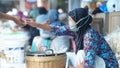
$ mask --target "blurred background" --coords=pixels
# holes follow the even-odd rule
[[[120,0],[0,0],[0,12],[5,13],[10,15],[15,16],[22,19],[23,18],[33,18],[36,22],[37,18],[37,15],[39,18],[40,12],[41,11],[47,11],[42,13],[46,13],[48,12],[52,9],[56,9],[59,13],[58,12],[59,20],[61,21],[65,24],[69,24],[68,16],[68,12],[76,8],[82,7],[83,8],[87,6],[88,6],[89,10],[89,14],[93,17],[93,20],[91,25],[99,32],[104,35],[105,38],[110,45],[110,46],[115,53],[120,63],[120,38],[119,40],[120,34]],[[23,47],[25,46],[27,49],[27,46],[31,46],[30,47],[28,47],[28,51],[32,45],[33,47],[33,40],[36,40],[36,36],[40,36],[39,31],[39,29],[32,27],[28,26],[28,25],[22,28],[18,26],[12,21],[6,21],[0,20],[0,43],[4,45],[0,45],[1,49],[0,50],[1,53],[3,49],[7,47],[12,47],[8,45],[10,44],[5,44],[7,43],[5,42],[11,43],[12,46],[12,40],[14,44],[17,48],[18,47],[18,43]],[[72,52],[75,49],[73,44],[71,44],[71,40],[69,46],[73,46],[73,48],[71,48]],[[42,6],[43,7],[47,10],[40,10]],[[20,40],[25,40],[23,41],[22,42],[22,46]],[[75,65],[74,62],[72,63],[73,67]],[[1,47],[4,46],[6,45],[6,47]],[[2,42],[1,41],[4,41],[4,43]],[[15,55],[17,52],[16,50]],[[11,40],[11,42],[8,41]],[[23,55],[23,53],[21,53],[22,55]],[[39,38],[38,41],[39,43]],[[15,40],[18,40],[18,42],[17,41]],[[53,14],[55,14],[54,12]],[[37,43],[36,41],[35,43]],[[5,51],[7,51],[6,49]],[[22,52],[22,50],[20,51]],[[19,57],[21,57],[20,55]],[[25,56],[21,56],[23,57]],[[71,60],[73,60],[72,58]],[[21,68],[23,68],[22,66]],[[16,55],[15,56],[16,58]]]
[[[37,4],[38,9],[40,6],[44,6],[45,8],[49,10],[50,9],[54,9],[52,8],[57,9],[59,9],[60,12],[67,12],[72,9],[76,7],[83,7],[87,5],[88,5],[91,11],[93,11],[96,7],[98,5],[95,5],[99,2],[105,3],[107,0],[0,0],[0,11],[5,13],[9,11],[14,11],[14,9],[20,10],[24,12],[29,11],[32,9],[32,5],[35,4]]]

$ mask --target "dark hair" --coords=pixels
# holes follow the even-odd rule
[[[45,7],[40,7],[39,10],[39,14],[47,14],[48,11],[47,11]]]

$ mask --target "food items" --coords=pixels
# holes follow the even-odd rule
[[[112,49],[115,53],[118,52],[120,52],[119,49],[120,51],[120,28],[118,28],[118,29],[110,34],[109,34],[106,36],[105,37],[106,40]]]

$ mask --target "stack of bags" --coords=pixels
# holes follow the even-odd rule
[[[120,57],[120,28],[118,28],[118,29],[114,31],[110,34],[109,34],[106,36],[105,37],[106,40],[110,46],[114,53],[116,53],[117,58],[119,55]]]

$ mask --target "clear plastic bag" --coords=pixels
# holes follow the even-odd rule
[[[68,50],[70,46],[70,40],[68,36],[59,36],[55,38],[54,38],[51,43],[51,47],[50,48],[54,50],[55,53],[63,53],[67,51],[68,51]]]

